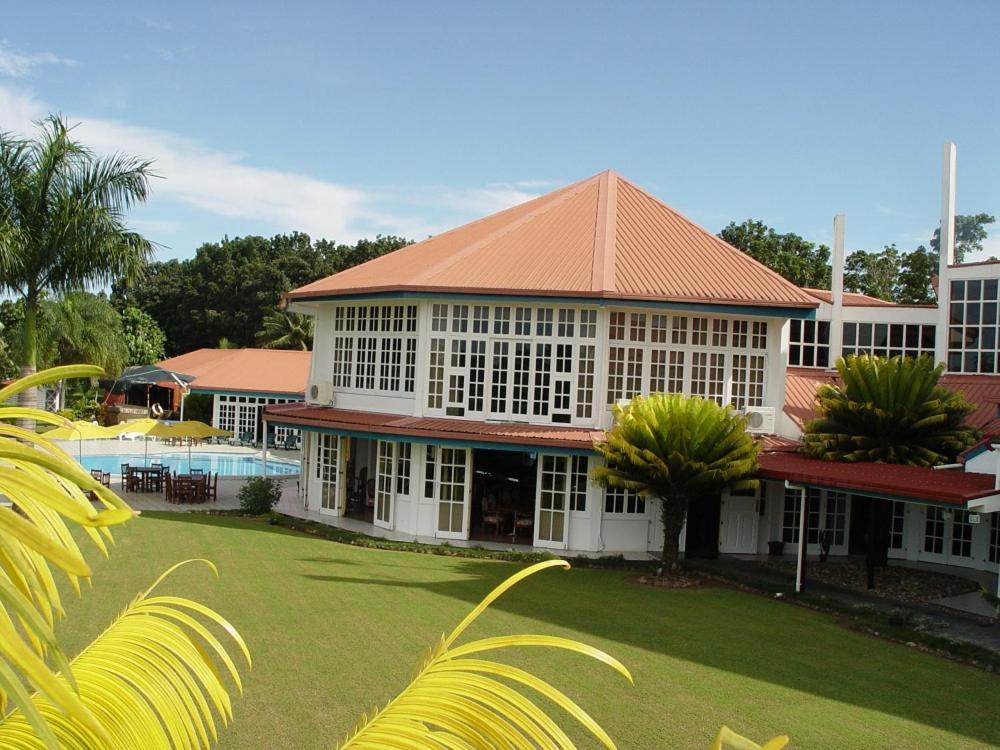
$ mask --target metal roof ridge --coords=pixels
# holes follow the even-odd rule
[[[615,265],[617,214],[617,175],[613,170],[609,169],[599,175],[599,189],[596,215],[591,287],[593,292],[604,292],[615,291]]]
[[[416,276],[412,277],[411,282],[417,284],[428,279],[435,274],[452,266],[500,237],[517,229],[565,202],[570,198],[576,195],[593,182],[594,176],[580,181],[552,194],[539,197],[549,199],[540,202],[538,206],[519,217],[498,227],[490,233],[462,249],[449,255]],[[477,221],[482,221],[496,215],[492,214]],[[460,229],[469,225],[464,225],[455,229]]]

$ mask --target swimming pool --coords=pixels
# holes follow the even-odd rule
[[[190,465],[187,450],[146,456],[130,454],[84,455],[80,461],[84,468],[88,470],[98,469],[111,474],[120,474],[122,464],[137,466],[147,465],[155,461],[159,461],[172,472],[183,474],[189,473],[191,468],[203,470],[207,473],[217,473],[221,476],[251,476],[260,475],[262,462],[258,455],[223,453],[192,453]],[[267,464],[267,476],[283,476],[299,474],[299,463],[269,457]]]

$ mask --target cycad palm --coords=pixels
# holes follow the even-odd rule
[[[82,289],[91,284],[133,280],[142,272],[153,251],[152,243],[126,227],[126,213],[136,204],[145,201],[149,192],[150,162],[123,155],[99,158],[73,138],[64,120],[53,115],[41,123],[37,140],[26,140],[9,133],[0,133],[0,285],[24,299],[24,333],[21,374],[33,373],[37,365],[37,318],[44,291],[60,293]],[[25,406],[34,406],[38,395],[34,388],[21,393],[20,402]]]
[[[258,342],[266,348],[277,349],[287,349],[307,351],[311,348],[313,337],[313,319],[307,316],[290,312],[286,310],[277,310],[267,314],[262,323],[262,329],[257,335]]]
[[[614,408],[615,424],[595,447],[604,459],[605,465],[592,470],[592,478],[602,486],[623,489],[638,493],[649,500],[659,500],[664,533],[663,563],[669,569],[677,566],[679,537],[690,503],[718,493],[725,488],[744,489],[756,487],[758,445],[746,430],[746,420],[729,407],[723,407],[711,400],[698,397],[687,398],[679,395],[654,394],[648,397],[637,397],[628,404]]]
[[[819,416],[805,425],[804,451],[811,456],[825,460],[851,462],[870,461],[921,466],[934,466],[950,460],[975,440],[975,431],[964,423],[966,418],[974,409],[961,393],[949,390],[938,384],[944,365],[935,366],[930,357],[895,357],[888,359],[863,355],[844,358],[836,362],[842,385],[823,385],[817,394]]]

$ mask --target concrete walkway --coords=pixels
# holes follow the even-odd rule
[[[911,612],[920,628],[930,634],[974,645],[1000,654],[1000,623],[993,612],[984,616],[955,609],[947,609],[934,603],[924,604],[900,602],[864,592],[839,588],[807,580],[806,591],[811,594],[830,598],[851,606],[866,607],[887,613]],[[791,590],[794,586],[794,577],[783,572],[745,560],[723,556],[717,559],[700,559],[688,562],[692,567],[749,585],[779,586]],[[962,596],[979,596],[975,593]]]

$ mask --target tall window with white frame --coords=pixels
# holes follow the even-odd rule
[[[989,562],[994,563],[1000,562],[1000,512],[994,512],[990,514],[991,519],[990,528],[988,556]]]
[[[892,501],[891,510],[890,539],[889,548],[895,550],[900,550],[904,549],[904,529],[906,505],[900,501]]]
[[[438,477],[437,487],[438,495],[438,531],[450,534],[463,534],[465,527],[465,489],[467,481],[467,450],[462,448],[440,447],[438,451],[439,459],[437,463]]]
[[[972,555],[972,543],[973,527],[969,519],[969,512],[966,510],[954,510],[952,518],[952,527],[951,550],[952,555],[958,557],[970,558]]]
[[[925,524],[924,547],[924,552],[935,554],[943,554],[944,550],[945,530],[945,523],[944,512],[940,507],[928,506],[926,509]]]
[[[952,281],[950,287],[951,296],[950,301],[948,339],[948,370],[954,372],[994,374],[1000,371],[1000,345],[998,309],[1000,302],[1000,286],[997,279],[966,279]]]
[[[444,416],[554,423],[590,422],[593,418],[594,377],[596,362],[597,310],[588,308],[516,305],[432,303],[428,368],[427,411]]]
[[[538,520],[538,541],[560,543],[564,542],[568,484],[569,456],[543,454],[541,457]]]
[[[332,380],[335,388],[392,395],[414,393],[418,324],[418,306],[406,304],[383,304],[379,305],[342,305],[334,308],[332,360]]]
[[[609,318],[607,401],[608,406],[642,393],[676,393],[710,398],[721,404],[732,404],[738,408],[763,405],[766,389],[768,330],[767,321],[656,313],[610,311]]]

